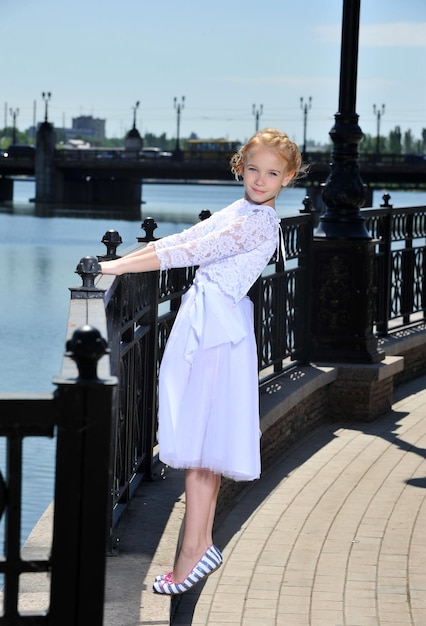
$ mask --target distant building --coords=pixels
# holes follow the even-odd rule
[[[64,142],[68,140],[82,137],[86,140],[103,140],[106,138],[105,129],[106,120],[97,118],[93,118],[93,116],[80,116],[72,119],[72,128],[55,127],[55,131],[57,136],[58,141]],[[36,134],[36,130],[33,126],[28,129],[28,133],[35,139]],[[39,124],[37,124],[37,129],[38,131]]]
[[[72,127],[71,132],[75,135],[81,135],[88,139],[105,139],[105,126],[106,120],[97,118],[93,118],[93,116],[80,116],[72,119]]]

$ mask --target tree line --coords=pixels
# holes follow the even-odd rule
[[[421,138],[416,138],[410,128],[403,133],[397,125],[387,136],[380,135],[379,137],[366,133],[359,145],[359,153],[364,154],[426,154],[426,128],[422,129],[422,134]],[[0,150],[6,150],[12,142],[22,145],[34,145],[34,138],[31,133],[7,126],[0,131]],[[176,137],[167,138],[166,133],[158,135],[151,133],[146,133],[143,138],[144,147],[157,147],[165,151],[172,151],[176,144]],[[73,139],[81,139],[88,142],[93,148],[122,148],[124,143],[124,138],[106,138],[102,140],[98,140],[77,135]],[[307,140],[307,150],[316,151],[322,146],[318,141]],[[181,140],[181,146],[186,142],[184,136]],[[325,147],[331,150],[331,142]],[[59,143],[62,138],[58,137]]]

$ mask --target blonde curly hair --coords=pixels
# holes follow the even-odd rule
[[[231,171],[237,180],[243,175],[245,161],[248,150],[256,146],[262,146],[271,148],[277,151],[286,163],[288,174],[292,174],[292,180],[297,178],[302,169],[302,159],[300,151],[296,143],[291,140],[288,135],[278,129],[270,128],[266,128],[255,133],[246,144],[241,147],[233,156],[230,161]]]

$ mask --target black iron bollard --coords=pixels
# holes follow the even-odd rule
[[[97,362],[105,355],[111,351],[107,348],[107,342],[96,328],[87,324],[80,327],[75,330],[71,339],[67,341],[66,346],[67,353],[64,354],[76,362],[78,368],[80,380],[90,381],[97,380]]]
[[[141,227],[146,233],[144,237],[138,237],[137,240],[139,242],[148,242],[155,241],[159,238],[154,237],[154,232],[157,227],[157,223],[155,221],[152,217],[147,217],[141,225]]]
[[[106,247],[107,251],[106,255],[97,257],[99,261],[107,261],[116,259],[121,258],[116,252],[118,247],[122,243],[122,239],[119,233],[113,229],[109,229],[104,235],[101,241]]]

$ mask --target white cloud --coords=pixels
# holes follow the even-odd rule
[[[394,23],[360,24],[359,38],[360,46],[371,47],[426,47],[426,22],[396,22]],[[341,38],[341,24],[330,24],[315,27],[314,31],[319,41],[326,43],[340,44]]]

